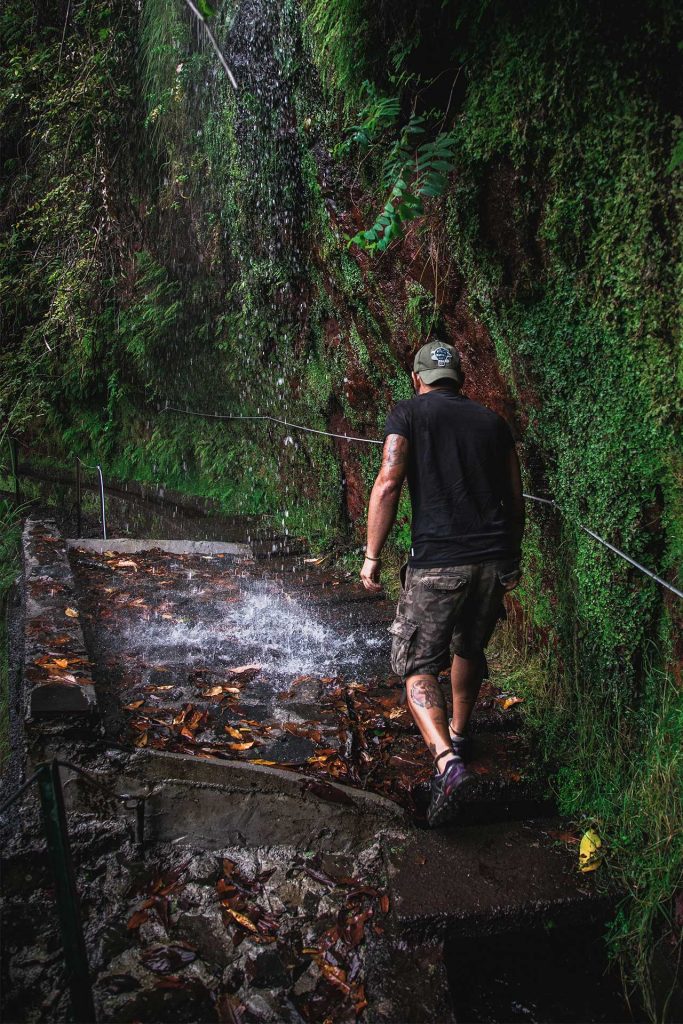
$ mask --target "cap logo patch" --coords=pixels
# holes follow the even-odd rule
[[[431,350],[431,359],[436,362],[439,368],[448,367],[452,360],[452,353],[446,348],[441,346]]]

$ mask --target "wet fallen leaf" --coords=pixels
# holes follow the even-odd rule
[[[132,560],[120,560],[113,564],[117,568],[131,568],[138,572],[138,565]]]
[[[237,911],[226,905],[226,901],[222,901],[222,904],[227,913],[243,928],[253,933],[257,933],[259,928],[245,915]]]
[[[228,725],[224,725],[224,731],[230,736],[237,740],[242,740],[242,735],[239,730]]]
[[[207,690],[202,691],[202,696],[207,697],[213,697],[221,695],[223,692],[223,687],[219,686],[215,686]]]
[[[278,766],[279,764],[278,762],[270,760],[252,758],[249,761],[250,764],[254,764],[266,766]]]
[[[602,843],[600,836],[594,830],[590,829],[584,833],[580,843],[579,854],[579,870],[584,873],[596,870],[600,865],[603,855],[600,850]]]
[[[54,658],[48,655],[45,655],[35,660],[35,665],[44,668],[55,670],[63,670],[67,668],[69,664],[69,660],[64,658]]]
[[[147,910],[142,909],[135,912],[128,920],[127,925],[128,930],[135,930],[143,923],[147,921],[149,916]]]
[[[388,913],[390,905],[389,895],[385,893],[380,896],[380,909],[384,914]]]
[[[142,963],[150,971],[161,974],[169,974],[190,963],[196,959],[196,952],[187,946],[179,945],[161,946],[144,950],[140,957]]]
[[[67,607],[65,610],[66,617],[75,618],[79,617],[79,612],[75,609],[71,607]]]
[[[514,696],[510,696],[506,697],[495,697],[496,702],[500,705],[503,710],[506,710],[515,705],[524,701],[524,699],[520,697]]]
[[[579,838],[573,832],[565,830],[566,831],[558,830],[548,830],[547,834],[550,838],[573,845],[579,844]]]
[[[307,780],[304,784],[304,789],[313,793],[313,794],[326,801],[350,806],[354,806],[355,802],[352,797],[341,789],[326,782],[321,780]]]
[[[77,685],[78,681],[74,675],[66,672],[59,675],[49,675],[47,681],[52,680],[56,682]]]
[[[237,751],[241,751],[249,749],[255,745],[255,741],[253,740],[248,742],[232,743],[228,743],[227,745],[229,749]]]
[[[347,996],[350,992],[350,987],[347,983],[346,978],[346,972],[340,968],[323,961],[320,965],[323,976],[333,985],[338,988]]]
[[[248,664],[243,666],[232,667],[228,670],[231,676],[239,676],[260,671],[262,666],[259,664]]]
[[[141,699],[130,703],[124,706],[125,710],[135,710],[139,708],[144,704],[144,700]]]
[[[155,987],[161,989],[176,989],[189,987],[187,980],[176,975],[169,975],[155,980]]]

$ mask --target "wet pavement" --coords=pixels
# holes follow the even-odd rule
[[[69,712],[71,687],[94,687],[97,714],[72,734],[58,715],[28,718],[27,732],[33,752],[59,749],[98,779],[99,791],[65,768],[67,808],[98,1019],[111,1021],[326,1022],[512,1020],[548,1021],[628,1019],[612,979],[589,976],[582,991],[574,991],[583,962],[604,963],[604,949],[592,922],[603,920],[607,905],[592,876],[577,876],[577,829],[553,818],[547,780],[540,776],[520,726],[519,703],[492,683],[485,685],[474,719],[475,779],[454,826],[435,832],[422,831],[431,761],[402,701],[403,685],[387,671],[392,603],[368,594],[346,572],[327,569],[324,560],[289,556],[263,561],[195,551],[117,550],[117,544],[66,547],[49,524],[37,524],[25,532],[24,685],[40,687]],[[51,882],[34,798],[29,796],[2,855],[4,1020],[66,1020],[68,1008]],[[144,844],[130,807],[106,795],[108,791],[143,793]],[[573,937],[544,945],[538,934],[572,935],[579,919],[586,939],[578,961]],[[552,968],[559,957],[566,966],[565,977]]]
[[[337,781],[387,796],[420,817],[433,764],[406,709],[401,681],[387,672],[390,639],[386,631],[394,610],[390,602],[368,594],[342,574],[308,567],[301,558],[233,562],[220,555],[177,555],[158,550],[122,554],[113,550],[100,553],[75,547],[69,552],[78,588],[81,619],[91,654],[100,706],[104,709],[107,739],[124,745],[270,765]],[[476,714],[475,728],[488,730],[477,738],[474,770],[479,778],[468,803],[505,804],[518,800],[528,810],[545,796],[534,777],[529,750],[520,734],[508,730],[518,722],[513,706],[503,711],[504,698],[496,687],[487,683]]]

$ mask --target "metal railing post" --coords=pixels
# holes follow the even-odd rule
[[[80,460],[76,457],[76,537],[80,539],[82,532],[82,508],[81,510],[82,496],[81,465]]]
[[[99,475],[100,491],[101,519],[102,523],[102,531],[103,539],[107,540],[106,520],[105,509],[105,496],[102,470],[99,464],[96,467]]]
[[[90,976],[66,821],[60,775],[56,762],[42,764],[39,769],[38,780],[43,821],[49,856],[54,877],[56,900],[64,949],[66,968],[73,1018],[79,1024],[91,1024],[96,1020],[92,996]]]
[[[20,505],[19,463],[18,446],[16,438],[10,437],[8,439],[10,451],[10,456],[11,470],[14,480],[15,502]]]

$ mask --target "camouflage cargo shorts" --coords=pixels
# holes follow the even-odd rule
[[[404,679],[414,674],[423,673],[436,675],[449,666],[453,653],[468,659],[483,657],[485,674],[487,673],[484,651],[498,619],[505,618],[503,599],[507,585],[520,577],[518,560],[497,560],[475,564],[433,568],[418,568],[404,567],[401,574],[402,588],[395,619],[389,629],[393,637],[391,655],[392,670]]]

